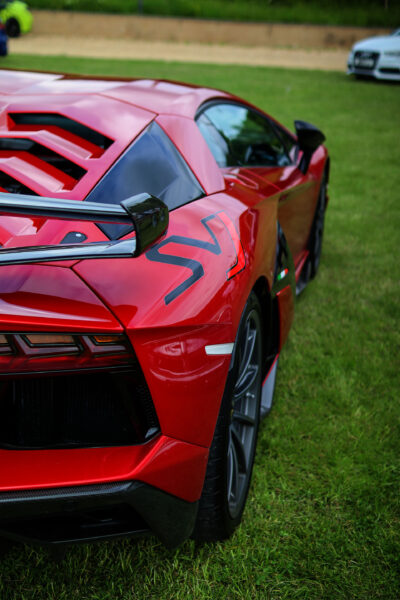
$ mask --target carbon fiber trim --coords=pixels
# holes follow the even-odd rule
[[[30,490],[23,490],[16,492],[0,492],[0,506],[10,503],[14,503],[20,501],[33,501],[47,499],[77,497],[89,497],[94,495],[112,493],[122,491],[127,486],[126,482],[112,482],[103,484],[79,486]]]

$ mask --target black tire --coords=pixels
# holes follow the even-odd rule
[[[6,22],[5,26],[8,37],[14,38],[19,37],[21,32],[19,23],[15,18],[11,17]]]
[[[14,544],[12,542],[5,539],[0,539],[0,561],[2,557],[7,555],[12,548]]]
[[[233,366],[230,372],[222,402],[211,447],[203,490],[199,506],[199,510],[193,536],[197,541],[215,541],[225,539],[231,535],[241,520],[247,497],[252,474],[260,416],[260,406],[262,375],[262,321],[260,305],[256,295],[251,293],[242,315],[236,340],[233,358]]]

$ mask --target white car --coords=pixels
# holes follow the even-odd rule
[[[348,59],[348,74],[354,74],[357,76],[371,76],[376,78],[396,81],[400,81],[400,29],[396,29],[391,35],[383,36],[371,37],[356,43],[350,52]]]

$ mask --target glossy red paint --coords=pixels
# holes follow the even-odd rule
[[[100,178],[111,166],[126,148],[155,117],[154,113],[105,97],[99,93],[81,94],[73,94],[65,85],[55,90],[45,82],[28,88],[20,95],[0,95],[0,137],[14,140],[29,139],[55,152],[79,167],[85,173],[78,179],[65,175],[62,171],[51,166],[43,160],[35,157],[32,153],[0,150],[0,171],[21,182],[31,191],[41,196],[54,196],[79,200],[84,199]],[[31,126],[20,125],[15,127],[15,116],[32,113],[49,114],[60,114],[75,122],[83,124],[110,139],[111,144],[104,152],[99,148],[88,147],[87,141],[77,136],[73,138],[62,130],[44,124],[39,131],[33,130]],[[60,80],[58,84],[71,82]]]
[[[37,331],[89,333],[125,332],[143,371],[161,427],[161,436],[140,446],[62,450],[0,450],[0,491],[57,487],[137,479],[191,502],[200,498],[208,454],[232,356],[207,356],[205,345],[234,343],[243,308],[250,293],[260,281],[268,292],[272,291],[276,258],[277,220],[281,223],[298,270],[307,244],[327,154],[322,146],[314,155],[306,176],[294,165],[281,168],[218,168],[193,118],[203,101],[216,98],[235,98],[223,92],[170,82],[147,80],[136,81],[80,79],[49,74],[5,72],[1,73],[0,102],[0,137],[14,140],[29,139],[66,158],[85,172],[80,178],[72,177],[25,152],[0,150],[0,170],[40,195],[84,200],[96,184],[146,126],[155,119],[181,153],[204,190],[206,196],[171,211],[168,231],[148,252],[135,259],[92,260],[56,264],[0,267],[0,333]],[[79,231],[91,242],[107,239],[95,224],[0,216],[0,244],[5,247],[57,244],[71,231]],[[13,115],[24,113],[58,113],[107,137],[111,143],[106,149],[57,127],[20,124]],[[286,340],[293,317],[293,289],[288,285],[277,294],[279,329],[278,351]],[[15,357],[0,356],[0,378],[6,371],[39,370],[42,363],[31,361],[17,364]],[[77,369],[80,365],[71,357],[52,364],[59,368]],[[197,264],[196,279],[190,286],[187,281],[195,275],[193,264]],[[173,264],[176,257],[191,263]],[[186,242],[190,239],[200,243],[196,246]]]
[[[21,265],[1,267],[0,280],[1,289],[0,300],[0,313],[1,323],[0,327],[2,332],[35,331],[107,332],[122,331],[121,325],[99,299],[76,274],[69,269],[46,265]]]
[[[235,252],[237,256],[237,259],[233,265],[227,273],[228,280],[234,277],[246,268],[246,261],[240,237],[235,227],[228,217],[225,212],[222,211],[218,213],[218,217],[222,220],[225,226],[229,230],[230,236],[235,248]]]
[[[188,118],[184,119],[180,117],[171,115],[159,115],[156,120],[157,122],[178,148],[184,158],[191,167],[198,180],[207,194],[212,194],[225,190],[225,184],[221,171],[216,164],[208,147],[196,124],[193,120]]]
[[[253,168],[251,176],[257,180],[261,193],[268,190],[272,183],[280,192],[278,211],[278,218],[289,244],[295,264],[298,264],[309,237],[313,218],[318,198],[320,182],[327,158],[326,150],[321,146],[315,153],[307,173],[303,174],[295,165],[285,167]]]
[[[201,493],[208,454],[208,450],[202,447],[198,447],[160,435],[158,439],[141,446],[63,450],[52,451],[42,450],[13,451],[0,449],[0,491],[13,491],[27,489],[51,488],[129,480],[139,480],[164,490],[190,502],[196,501]]]
[[[288,285],[277,293],[278,304],[279,308],[279,322],[280,326],[279,329],[280,333],[279,342],[279,351],[281,350],[288,336],[293,319],[294,313],[294,300],[292,291],[291,286]]]
[[[39,82],[56,80],[60,77],[58,74],[42,73],[6,70],[2,72],[2,84],[0,90],[0,96],[3,95],[14,94],[31,86]]]
[[[309,251],[307,250],[302,251],[297,257],[295,264],[295,268],[296,268],[295,272],[296,282],[298,281],[303,267],[309,255]]]
[[[132,82],[128,82],[112,89],[105,91],[104,94],[108,97],[123,101],[139,107],[143,107],[158,114],[178,115],[180,117],[194,118],[199,106],[204,102],[216,98],[227,98],[230,96],[224,92],[192,85],[175,82],[159,80],[137,80]]]
[[[243,306],[255,282],[255,272],[249,267],[229,275],[239,260],[247,265],[258,264],[260,271],[272,283],[271,273],[274,265],[275,250],[265,254],[262,247],[250,251],[260,219],[269,221],[267,213],[274,209],[273,204],[265,203],[264,210],[249,209],[243,202],[233,200],[225,194],[216,194],[171,212],[169,229],[163,241],[172,240],[161,249],[160,254],[187,257],[203,265],[204,275],[173,302],[166,304],[165,298],[188,278],[188,270],[178,266],[151,262],[145,254],[134,261],[127,259],[121,265],[118,288],[112,284],[117,266],[115,261],[82,261],[73,268],[97,292],[104,303],[110,307],[129,335],[147,379],[163,432],[173,437],[206,446],[210,446],[231,357],[207,356],[204,349],[206,344],[220,344],[234,341]],[[183,245],[173,240],[187,235],[194,239],[211,242],[210,234],[201,221],[211,215],[215,216],[207,222],[221,247],[221,254],[215,255],[203,249]],[[240,234],[241,246],[247,251],[238,253],[225,221]]]

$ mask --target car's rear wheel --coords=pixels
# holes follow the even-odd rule
[[[21,33],[20,28],[20,26],[16,18],[10,17],[6,22],[6,32],[8,36],[12,38],[19,37],[20,33]]]
[[[215,541],[229,537],[240,523],[250,484],[254,460],[260,415],[260,408],[262,365],[262,342],[261,309],[256,295],[252,293],[247,302],[241,319],[234,350],[233,363],[222,402],[209,457],[206,475],[196,525],[192,536],[199,541]]]

